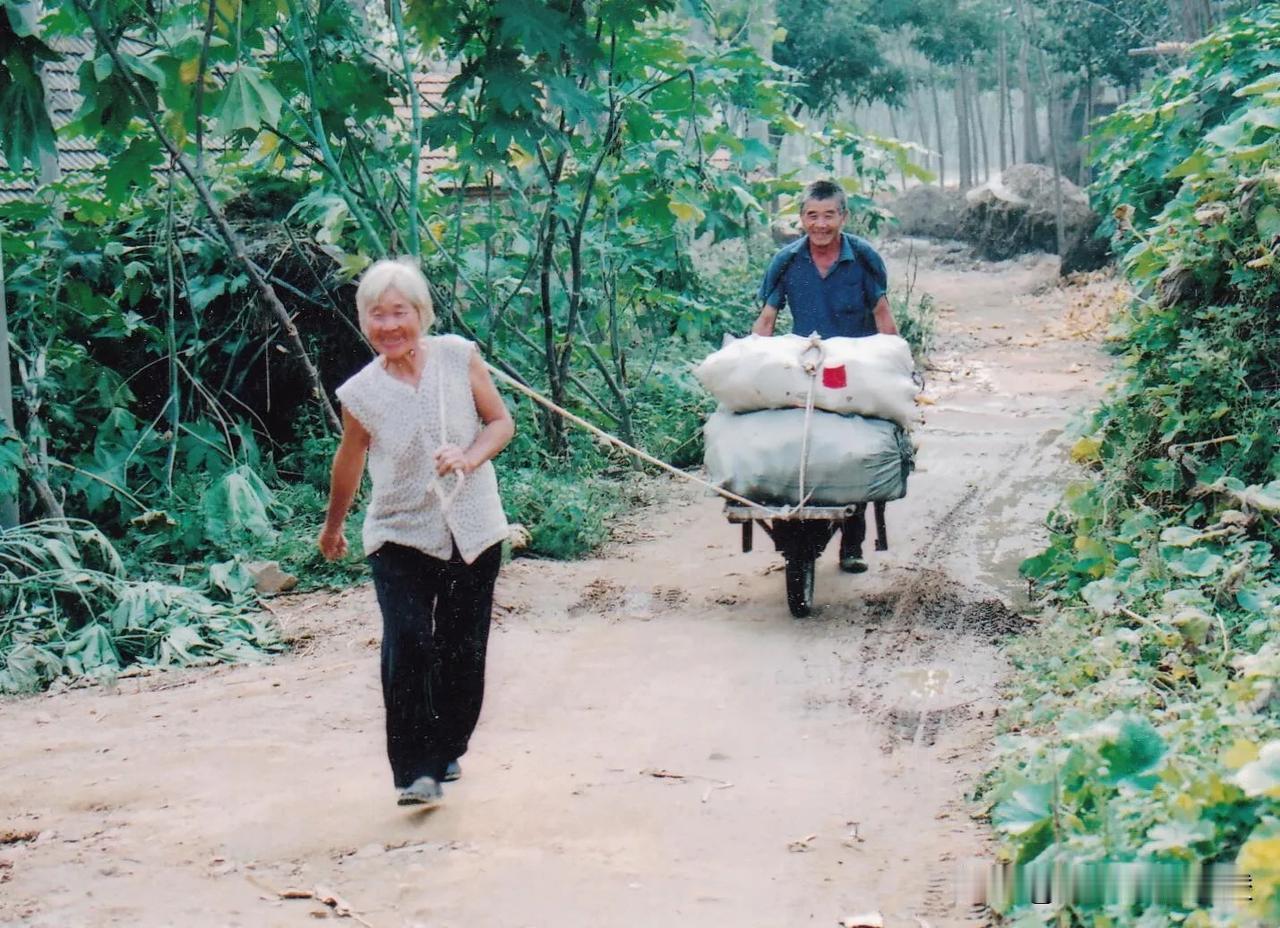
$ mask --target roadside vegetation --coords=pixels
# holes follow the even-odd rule
[[[1011,861],[1061,867],[1092,863],[1231,864],[1252,877],[1253,905],[1209,909],[1193,894],[1166,891],[1158,906],[1141,893],[1124,903],[1032,908],[1028,893],[1005,911],[1014,925],[1206,926],[1280,921],[1280,644],[1280,272],[1280,12],[1271,4],[1225,26],[1193,47],[1188,62],[1121,107],[1096,131],[1094,202],[1114,226],[1113,245],[1136,297],[1111,334],[1119,369],[1105,399],[1082,426],[1071,456],[1091,473],[1070,487],[1050,518],[1051,544],[1021,568],[1046,604],[1042,630],[1016,645],[999,765],[990,785],[993,824]],[[1198,881],[1188,868],[1183,884]]]

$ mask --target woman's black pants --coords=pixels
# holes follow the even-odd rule
[[[395,785],[403,789],[425,774],[441,781],[447,764],[464,754],[480,713],[483,698],[485,659],[495,583],[501,562],[501,545],[493,545],[468,566],[455,550],[448,562],[408,547],[387,543],[368,557],[383,621],[381,676],[386,717],[387,748]]]

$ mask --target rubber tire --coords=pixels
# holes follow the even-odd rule
[[[812,608],[816,567],[816,559],[812,557],[796,557],[786,560],[785,571],[787,604],[792,615],[797,618],[804,618],[810,615]]]

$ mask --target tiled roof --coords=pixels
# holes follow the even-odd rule
[[[73,121],[81,105],[78,70],[81,64],[93,55],[96,47],[92,38],[57,39],[51,45],[64,56],[61,61],[46,63],[43,74],[51,120],[55,130],[60,130]],[[66,138],[60,131],[57,139],[58,165],[63,176],[94,169],[107,161],[92,140],[80,136]],[[423,104],[421,111],[424,120],[443,105],[445,91],[454,74],[442,71],[429,71],[417,74],[416,82]],[[21,175],[10,175],[4,159],[0,154],[0,203],[29,199],[35,192],[35,175],[29,169]],[[424,148],[420,162],[420,176],[428,176],[453,163],[451,150]],[[395,114],[407,126],[411,121],[411,109],[402,100],[394,105]],[[123,48],[133,54],[145,53],[146,47],[140,43],[124,40]],[[217,140],[210,140],[207,147],[218,151]]]
[[[454,74],[441,71],[418,72],[414,80],[421,98],[420,115],[425,121],[433,112],[444,107],[444,93]],[[420,176],[425,177],[451,164],[454,156],[450,149],[435,149],[424,147],[420,161]],[[412,126],[412,109],[404,100],[397,100],[394,106],[395,116],[406,126]]]

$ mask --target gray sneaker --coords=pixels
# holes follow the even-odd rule
[[[840,556],[839,565],[841,571],[848,573],[860,573],[868,571],[868,563],[860,556],[850,554]]]
[[[398,790],[397,804],[403,806],[420,806],[426,808],[430,808],[439,804],[443,798],[443,791],[441,785],[433,778],[429,776],[418,777],[410,786]]]
[[[455,760],[449,762],[443,775],[443,782],[451,782],[460,779],[461,775],[461,770],[458,762]]]

